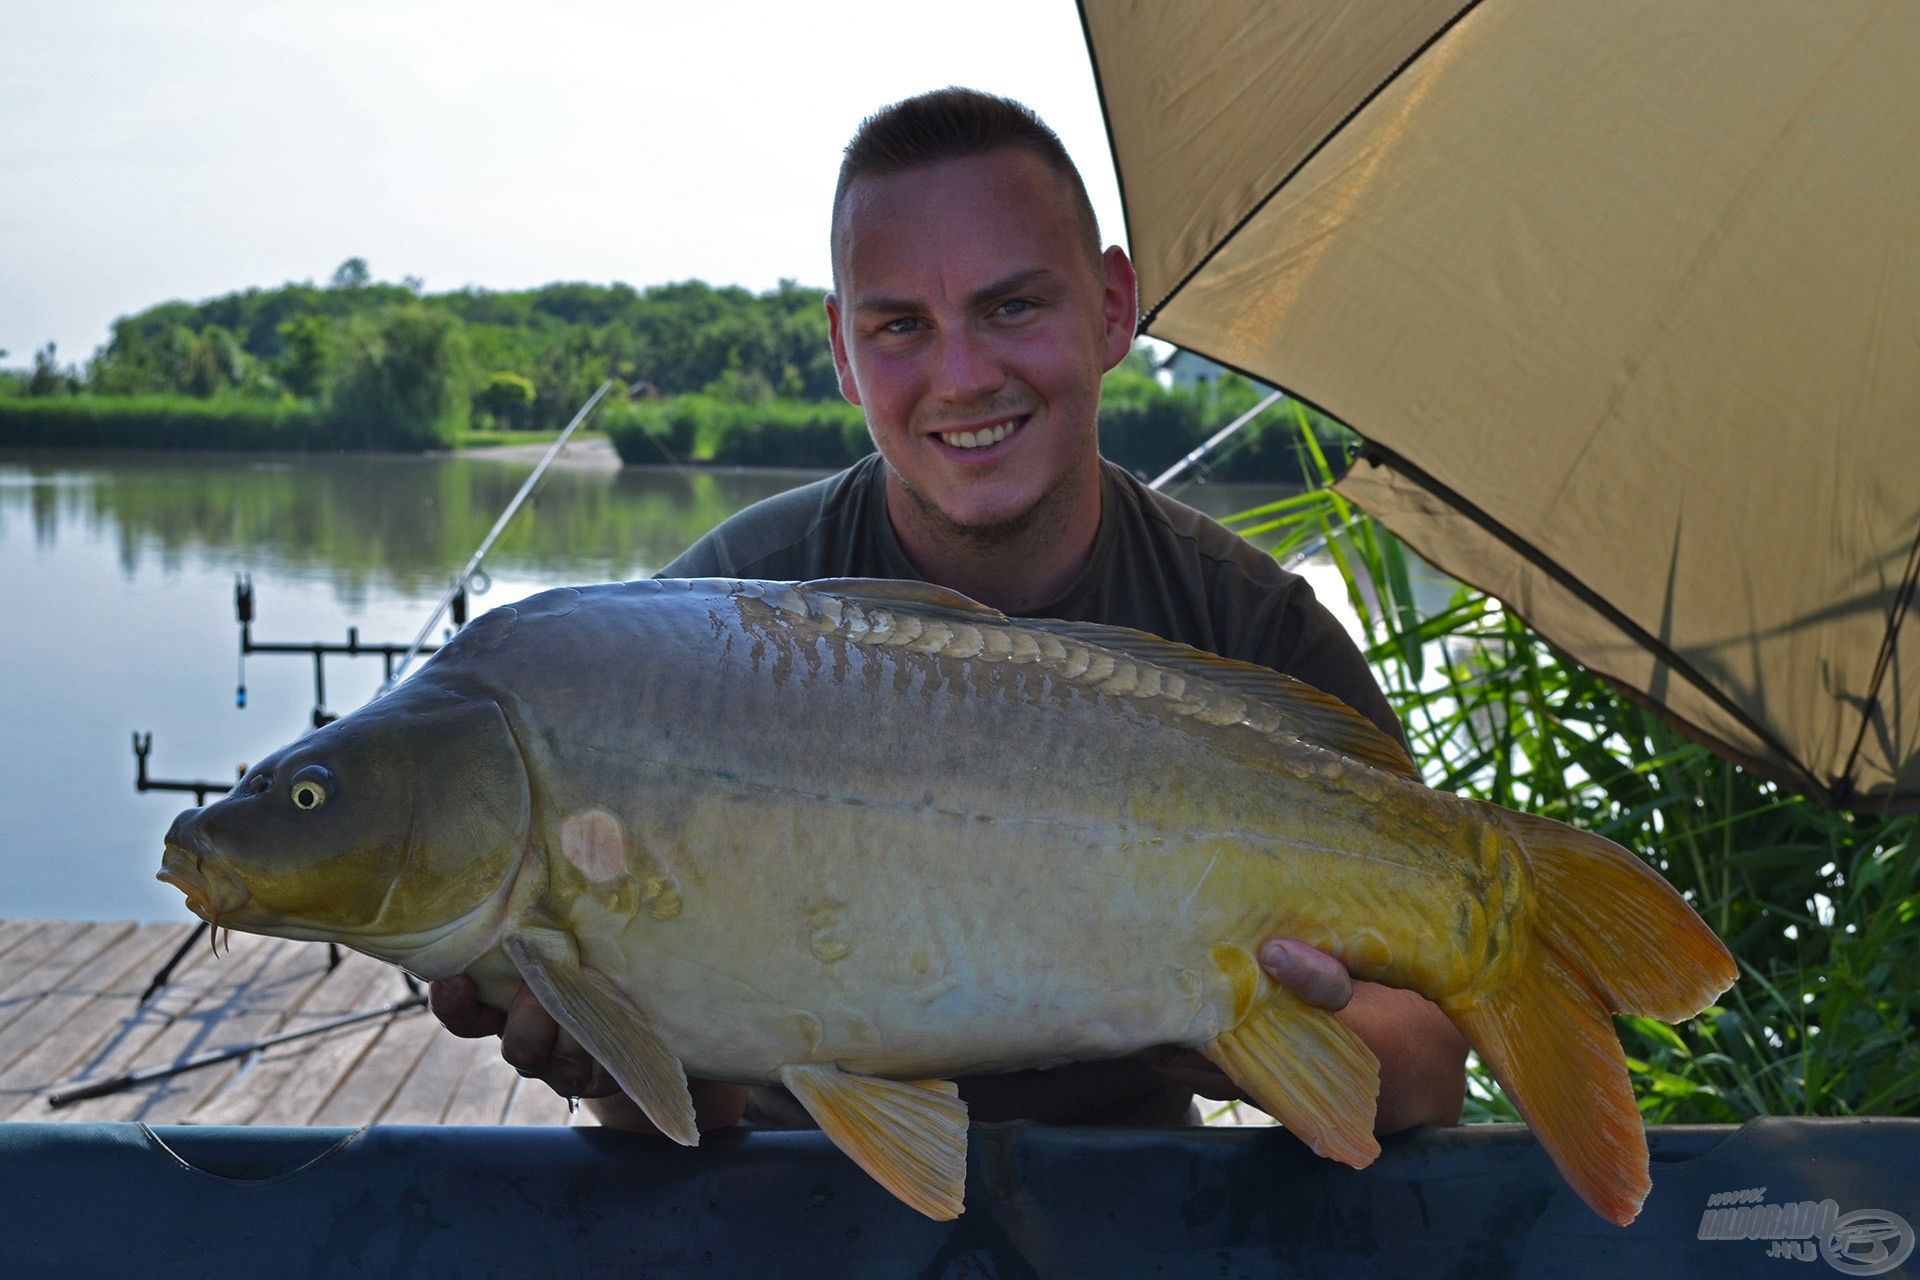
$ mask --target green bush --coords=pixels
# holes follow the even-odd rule
[[[776,399],[744,403],[697,394],[610,406],[599,420],[624,462],[635,466],[669,462],[743,466],[830,468],[845,466],[872,450],[860,409],[847,403]]]

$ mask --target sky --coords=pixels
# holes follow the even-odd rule
[[[1107,241],[1125,243],[1120,203],[1077,12],[1070,0],[973,0],[962,6],[849,3],[500,3],[385,0],[73,0],[35,5],[6,0],[0,15],[0,366],[22,367],[51,339],[63,364],[82,361],[106,341],[112,320],[170,298],[193,300],[291,280],[325,281],[342,261],[358,255],[382,281],[418,276],[429,290],[526,287],[558,280],[652,284],[692,278],[765,290],[784,278],[826,285],[828,208],[841,148],[864,114],[921,90],[959,83],[1020,98],[1054,127],[1081,168]]]

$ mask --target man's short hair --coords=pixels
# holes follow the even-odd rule
[[[845,149],[832,205],[831,235],[837,240],[841,213],[849,187],[860,177],[881,176],[1006,148],[1022,148],[1040,157],[1066,183],[1090,259],[1097,266],[1103,252],[1096,219],[1080,174],[1054,131],[1031,109],[1011,99],[961,87],[950,87],[914,96],[885,107],[864,120]],[[837,277],[838,255],[833,260]]]

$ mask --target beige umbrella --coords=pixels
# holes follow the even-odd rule
[[[1920,623],[1910,618],[1920,564],[1920,5],[1911,0],[1387,0],[1230,0],[1201,4],[1083,0],[1082,12],[1122,186],[1147,332],[1258,376],[1355,427],[1370,446],[1339,487],[1435,564],[1501,599],[1577,660],[1639,692],[1712,748],[1791,787],[1860,811],[1920,809]]]

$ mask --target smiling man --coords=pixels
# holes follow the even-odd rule
[[[799,579],[854,577],[923,579],[1009,612],[1128,626],[1279,670],[1336,695],[1404,743],[1400,728],[1352,642],[1300,578],[1205,516],[1153,492],[1099,457],[1096,426],[1102,376],[1128,354],[1138,317],[1134,273],[1124,250],[1102,246],[1081,179],[1055,135],[1022,105],[954,88],[902,101],[868,119],[846,149],[832,215],[835,287],[826,304],[842,393],[863,409],[878,452],[840,474],[765,501],[724,522],[663,571],[664,576]],[[1465,1043],[1438,1009],[1416,994],[1354,980],[1336,959],[1294,940],[1272,939],[1260,957],[1274,980],[1340,1015],[1381,1059],[1380,1132],[1457,1120],[1463,1099]],[[1030,1118],[1059,1123],[1173,1123],[1190,1115],[1192,1091],[1231,1098],[1235,1089],[1198,1053],[1168,1053],[960,1081],[974,1119]],[[433,1008],[456,1034],[502,1034],[506,1059],[567,1095],[608,1095],[594,1107],[604,1122],[639,1128],[647,1122],[525,992],[504,1016],[475,1004],[470,982],[435,983]],[[743,1087],[697,1081],[693,1093],[703,1128],[734,1122],[749,1104]],[[763,1115],[780,1116],[780,1099],[755,1090]]]

